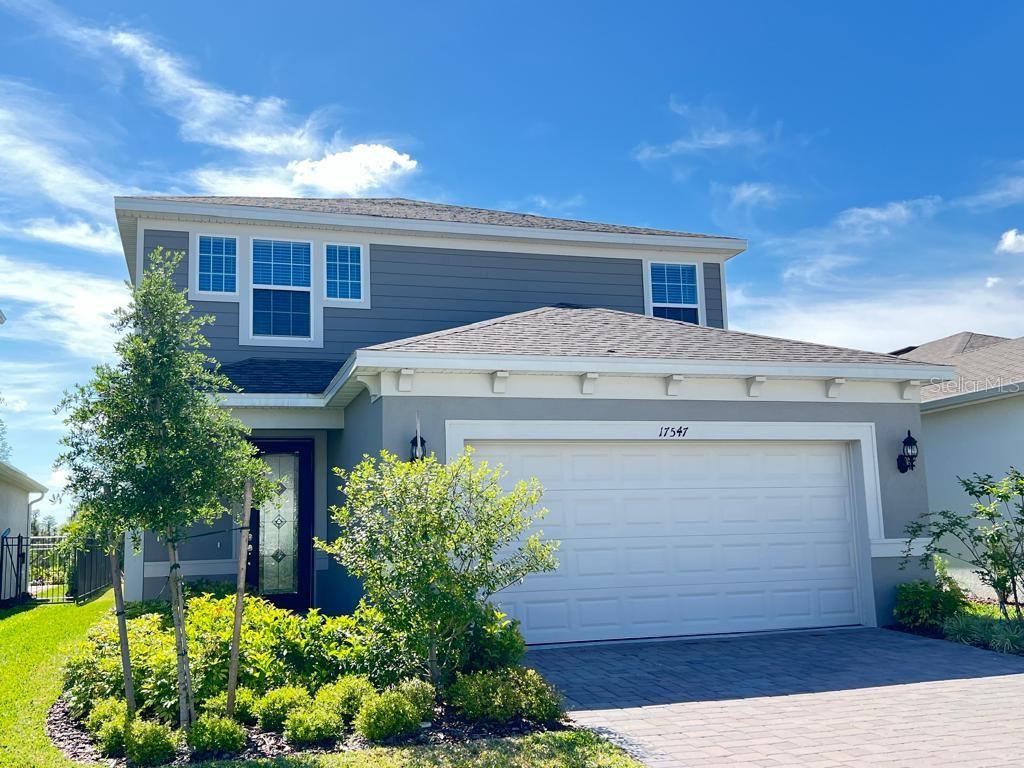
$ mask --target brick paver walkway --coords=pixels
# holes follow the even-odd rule
[[[842,766],[972,767],[1024,766],[1024,659],[884,630],[859,629],[827,632],[781,634],[724,639],[602,645],[532,650],[526,660],[565,692],[573,719],[610,737],[653,768],[684,766],[800,766],[804,768]]]

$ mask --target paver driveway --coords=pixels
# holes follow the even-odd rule
[[[653,768],[676,766],[968,766],[980,768],[1024,765],[1024,659],[876,628],[716,639],[603,645],[531,650],[526,660],[565,692],[574,719],[611,737]]]

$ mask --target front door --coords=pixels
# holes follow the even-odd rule
[[[313,491],[313,441],[302,439],[259,439],[254,442],[268,466],[275,486],[275,497],[258,509],[253,509],[251,523],[251,548],[247,565],[247,581],[251,591],[284,608],[303,611],[311,606]]]

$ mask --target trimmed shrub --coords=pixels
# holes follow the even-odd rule
[[[336,714],[341,720],[344,725],[350,725],[358,712],[364,700],[375,695],[376,691],[373,685],[367,677],[356,675],[349,675],[322,687],[317,693],[315,699],[317,705]]]
[[[292,711],[310,705],[311,697],[305,688],[294,686],[284,686],[270,691],[256,704],[256,715],[259,726],[264,730],[276,732],[282,732],[286,718]]]
[[[935,582],[920,580],[898,585],[894,611],[894,617],[899,624],[909,629],[936,632],[941,630],[945,621],[962,611],[967,601],[962,591],[951,578],[939,575]]]
[[[229,717],[205,713],[199,716],[187,734],[187,743],[198,756],[207,757],[233,756],[244,749],[247,737],[244,728]]]
[[[460,671],[465,673],[477,671],[502,669],[516,666],[520,663],[526,652],[526,644],[520,632],[518,620],[509,619],[506,615],[489,604],[485,604],[479,608],[479,616],[473,623],[466,635],[461,652],[462,662]]]
[[[354,727],[357,733],[370,741],[381,741],[408,735],[418,731],[420,719],[412,702],[398,690],[389,690],[380,694],[367,698],[363,703],[354,721]]]
[[[995,624],[989,640],[989,647],[993,650],[1005,653],[1019,653],[1024,652],[1024,626],[1020,622],[1003,620]]]
[[[126,728],[129,724],[127,717],[121,718],[112,718],[104,721],[98,728],[94,734],[96,745],[102,756],[109,758],[121,757],[125,754],[126,742]]]
[[[127,717],[127,705],[125,701],[115,698],[108,698],[97,701],[84,720],[84,726],[89,733],[95,736],[106,723],[113,720],[123,723]]]
[[[344,729],[344,723],[341,716],[335,711],[315,703],[291,711],[285,720],[284,731],[285,739],[296,746],[305,746],[317,744],[337,739],[342,733]]]
[[[557,690],[543,679],[535,670],[518,667],[512,669],[490,672],[479,672],[460,676],[448,691],[447,700],[470,720],[498,722],[506,722],[518,717],[540,723],[547,723],[559,720],[565,715],[561,696]]]
[[[238,687],[236,691],[234,713],[234,720],[249,725],[254,725],[256,721],[255,708],[259,698],[253,690],[243,687]],[[204,712],[220,716],[226,716],[227,708],[227,691],[218,694],[204,702],[202,708]]]
[[[433,685],[426,681],[414,678],[410,678],[403,681],[396,686],[396,690],[403,694],[412,704],[420,721],[432,721],[435,711],[436,691]]]
[[[151,721],[135,720],[126,734],[125,745],[125,752],[130,762],[139,766],[155,766],[170,762],[176,756],[178,741],[176,733],[167,725]]]

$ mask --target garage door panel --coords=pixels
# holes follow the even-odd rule
[[[648,442],[479,443],[477,456],[504,464],[509,473],[506,484],[533,475],[547,488],[543,502],[551,511],[541,526],[546,537],[561,540],[558,571],[534,576],[498,596],[505,611],[520,620],[527,642],[535,643],[731,632],[857,624],[862,615],[846,446],[832,443]]]

